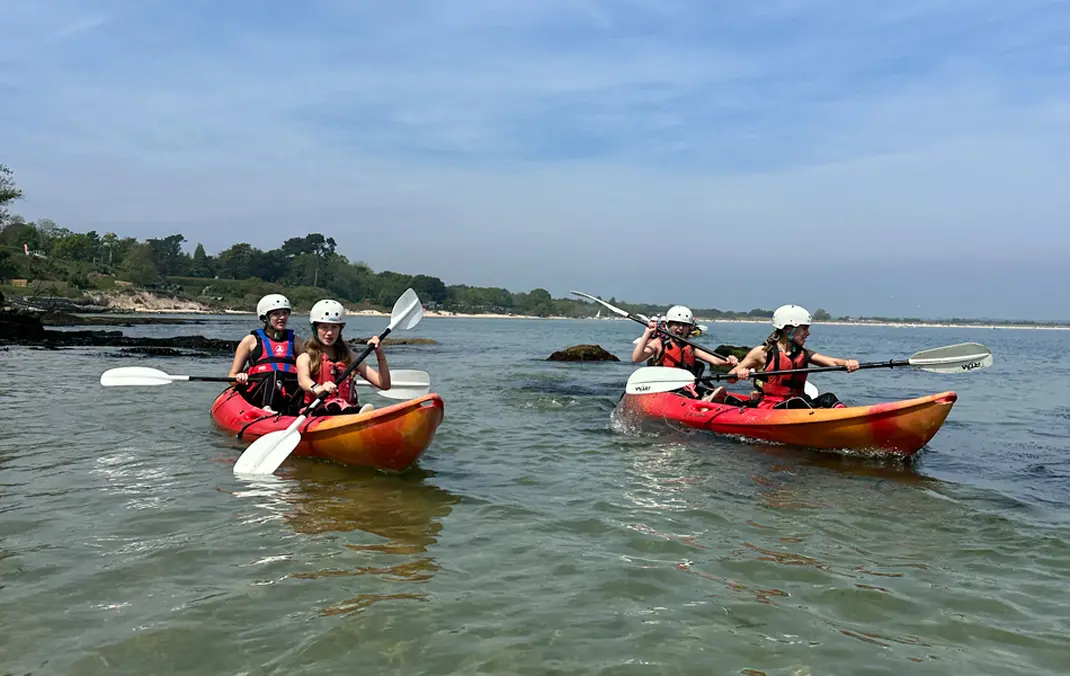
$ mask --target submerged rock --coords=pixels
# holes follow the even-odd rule
[[[88,329],[84,330],[53,330],[43,327],[40,314],[13,310],[0,311],[0,344],[35,346],[53,349],[68,347],[113,347],[128,348],[125,353],[161,356],[198,356],[233,354],[242,336],[238,335],[233,339],[207,338],[201,335],[193,335],[162,337],[129,337],[117,330]],[[386,338],[384,345],[434,345],[438,342],[429,338]],[[348,341],[354,349],[359,350],[367,339],[355,339]]]
[[[383,346],[398,345],[437,345],[438,342],[430,338],[388,338],[383,341]],[[366,346],[367,338],[354,338],[352,339],[347,339],[347,343],[353,348],[358,350]]]
[[[750,352],[751,347],[743,346],[736,346],[723,344],[718,346],[715,350],[718,354],[729,356],[735,356],[741,360]]]
[[[41,323],[46,326],[78,326],[89,325],[94,326],[99,325],[122,326],[147,325],[169,325],[199,323],[204,323],[202,319],[179,318],[169,317],[126,317],[110,315],[80,316],[67,313],[48,313],[41,316]]]
[[[143,347],[137,347],[123,348],[118,352],[116,356],[142,356],[165,357],[174,357],[197,356],[197,353],[192,353],[168,347],[159,347],[145,346]]]
[[[591,361],[613,361],[618,362],[621,360],[598,345],[577,345],[555,352],[548,357],[547,361],[578,361],[582,362]]]
[[[35,314],[12,309],[2,309],[0,313],[0,342],[4,342],[16,344],[21,343],[38,343],[44,339],[46,332],[42,325],[39,317]]]

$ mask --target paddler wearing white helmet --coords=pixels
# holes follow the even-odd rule
[[[760,408],[831,408],[844,406],[833,393],[825,393],[813,399],[804,392],[808,374],[803,373],[761,378],[761,371],[775,371],[806,368],[811,365],[822,366],[844,366],[850,372],[857,370],[860,363],[856,360],[831,357],[806,349],[805,344],[810,332],[813,317],[805,308],[794,304],[779,306],[773,314],[772,322],[774,330],[762,345],[753,348],[743,360],[729,373],[744,380],[752,376],[763,381],[752,395],[752,402]]]
[[[374,336],[366,342],[374,348],[378,364],[377,370],[362,361],[350,376],[340,382],[336,382],[356,357],[341,335],[345,324],[345,310],[341,303],[332,299],[322,299],[311,307],[309,320],[313,333],[307,342],[305,352],[297,358],[297,369],[299,386],[305,393],[305,404],[311,404],[319,395],[324,395],[323,404],[315,413],[330,415],[345,413],[364,413],[374,408],[370,403],[360,407],[354,378],[358,375],[378,389],[389,389],[391,385],[390,370],[378,336]]]
[[[692,311],[688,307],[681,305],[673,305],[664,315],[665,330],[671,335],[667,336],[658,331],[659,323],[656,318],[650,320],[641,337],[636,342],[632,356],[633,364],[645,360],[648,365],[681,368],[700,376],[704,368],[703,362],[716,366],[735,366],[739,360],[732,355],[726,359],[707,351],[696,349],[682,341],[692,336],[696,324]],[[689,392],[697,396],[697,391]]]
[[[244,337],[237,347],[228,376],[237,380],[236,389],[252,404],[272,412],[289,412],[299,403],[296,368],[296,360],[304,348],[302,341],[286,326],[293,308],[287,297],[281,294],[267,294],[257,304],[257,314],[262,326]],[[249,376],[258,376],[250,381]]]

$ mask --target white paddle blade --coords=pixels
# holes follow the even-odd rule
[[[616,307],[605,301],[592,295],[577,291],[569,291],[573,294],[593,301],[600,304],[616,314],[623,317],[628,317],[630,313],[620,308]]]
[[[301,438],[299,428],[307,416],[300,416],[284,430],[279,430],[272,432],[257,439],[245,450],[235,463],[233,470],[234,475],[255,475],[272,474],[292,452],[300,442]]]
[[[374,390],[375,393],[383,397],[396,400],[407,401],[421,397],[429,394],[430,388],[415,388],[399,386],[393,386],[388,390]]]
[[[960,373],[983,369],[993,365],[993,356],[990,350],[982,344],[976,343],[964,343],[918,352],[908,359],[909,364],[926,371],[937,373]]]
[[[401,387],[410,388],[420,388],[429,389],[431,384],[430,376],[427,372],[417,370],[391,369],[391,388]],[[371,383],[359,376],[355,376],[354,379],[359,386],[365,386],[372,387]]]
[[[654,366],[652,367],[642,367],[636,370],[628,379],[625,390],[626,394],[648,394],[668,392],[676,390],[696,382],[694,375],[686,370],[668,367]]]
[[[143,367],[121,367],[108,370],[101,375],[100,384],[105,387],[130,386],[156,386],[167,385],[177,381],[187,381],[190,376],[174,376],[153,368]]]
[[[429,394],[431,382],[429,374],[423,371],[413,370],[391,370],[391,387],[387,390],[374,389],[376,393],[386,398],[401,400],[410,400]],[[360,377],[355,377],[357,386],[374,387],[371,383]]]
[[[423,310],[421,302],[413,289],[409,288],[398,298],[393,307],[389,327],[391,331],[396,329],[407,330],[417,325],[423,317]]]
[[[807,380],[804,386],[804,393],[813,399],[820,395],[820,391],[814,384]]]

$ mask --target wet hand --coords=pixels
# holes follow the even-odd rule
[[[380,344],[380,338],[377,336],[373,336],[367,341],[367,345],[372,346],[375,351],[379,353],[382,349],[382,346]]]
[[[332,394],[337,391],[337,385],[332,382],[328,382],[319,385],[313,388],[313,392],[317,395],[328,395]]]
[[[860,368],[860,364],[858,360],[851,359],[845,361],[845,366],[848,372],[852,372],[857,370]]]
[[[248,384],[248,374],[243,372],[236,375],[235,378],[236,383],[243,385]]]

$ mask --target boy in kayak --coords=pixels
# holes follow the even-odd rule
[[[685,306],[677,305],[670,308],[665,316],[666,328],[673,336],[654,335],[658,327],[657,320],[651,320],[633,350],[632,361],[636,363],[646,358],[648,366],[663,366],[683,369],[692,372],[697,378],[701,376],[704,369],[704,362],[716,366],[734,366],[738,364],[738,359],[732,355],[726,359],[703,350],[696,350],[676,338],[686,339],[691,336],[696,325],[691,310]],[[701,395],[694,384],[684,389],[687,394],[705,400],[723,399],[724,388],[720,387]]]
[[[761,379],[764,383],[755,383],[757,392],[752,393],[751,404],[761,408],[835,408],[844,406],[833,393],[825,393],[812,400],[804,391],[807,373],[762,377],[761,371],[774,371],[806,368],[812,364],[820,366],[844,366],[849,373],[859,369],[859,361],[852,359],[843,359],[826,356],[804,348],[812,319],[810,313],[798,305],[783,305],[774,312],[773,321],[774,330],[762,345],[753,348],[743,360],[730,371],[729,375],[744,379],[751,377],[753,369],[762,369],[753,373],[756,380]]]
[[[305,393],[305,405],[310,404],[321,394],[326,395],[319,415],[334,415],[345,413],[363,413],[374,408],[370,403],[358,408],[357,388],[354,378],[358,375],[379,389],[389,389],[391,384],[389,367],[378,336],[374,336],[366,342],[374,347],[379,369],[372,368],[365,362],[360,363],[352,375],[336,385],[335,380],[343,373],[356,356],[342,338],[344,308],[339,302],[332,300],[320,300],[312,307],[309,317],[313,332],[305,347],[305,352],[297,358],[297,373],[299,385]]]
[[[257,305],[257,316],[264,325],[243,338],[237,348],[228,377],[235,378],[238,384],[237,389],[248,402],[271,412],[289,413],[294,406],[299,403],[296,367],[296,359],[303,349],[302,340],[296,337],[293,331],[286,328],[292,307],[288,299],[280,294],[269,294],[260,299]]]

